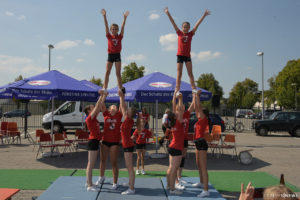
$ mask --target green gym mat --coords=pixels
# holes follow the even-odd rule
[[[81,169],[79,170],[35,170],[31,169],[25,170],[18,170],[0,169],[0,187],[5,188],[18,188],[24,190],[44,190],[48,188],[52,182],[56,180],[59,176],[86,176],[86,171]],[[250,180],[255,187],[263,187],[274,186],[279,184],[279,179],[267,173],[263,172],[234,171],[233,171],[209,171],[209,180],[219,192],[240,192],[240,186],[243,182],[246,186]],[[145,171],[148,173],[145,175],[136,175],[136,178],[158,178],[167,176],[165,171]],[[198,171],[183,171],[183,177],[198,177]],[[290,184],[286,180],[286,185],[295,192],[300,192],[299,188],[295,186]],[[121,170],[119,172],[119,177],[128,177],[127,171]],[[106,170],[105,175],[107,177],[112,177],[112,170]],[[93,176],[99,176],[99,170],[93,170]]]

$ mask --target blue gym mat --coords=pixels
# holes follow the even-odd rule
[[[86,177],[65,176],[61,176],[53,183],[51,185],[47,190],[38,197],[38,200],[67,200],[65,199],[72,200],[96,200],[97,196],[98,196],[98,192],[87,192],[85,186],[86,181]],[[97,181],[97,177],[93,177],[93,182]]]
[[[118,186],[117,190],[111,190],[113,178],[107,178],[102,186],[102,188],[97,200],[110,199],[116,200],[117,199],[143,200],[167,200],[165,192],[160,179],[158,178],[136,178],[135,181],[135,192],[137,192],[133,195],[121,195],[121,191],[122,192],[128,189],[128,187],[125,187],[121,185],[124,183],[128,183],[128,178],[119,178],[118,181],[119,186]]]
[[[173,195],[169,193],[169,190],[166,190],[167,195],[169,200],[177,200],[181,199],[190,200],[198,200],[200,199],[196,196],[201,193],[203,189],[202,188],[198,188],[192,187],[192,184],[198,182],[199,182],[199,177],[186,177],[182,179],[188,183],[186,184],[182,184],[185,186],[185,190],[183,190],[183,194],[181,195]],[[209,183],[209,188],[210,196],[205,198],[201,198],[201,200],[213,200],[211,199],[218,200],[225,200],[227,199],[223,198],[221,194]],[[165,177],[161,179],[165,189],[167,186],[167,182]]]

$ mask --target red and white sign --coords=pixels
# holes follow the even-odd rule
[[[159,88],[163,88],[172,87],[172,84],[164,82],[152,82],[154,83],[150,83],[149,86]]]
[[[38,86],[43,86],[51,84],[51,82],[46,80],[36,80],[28,82],[29,85]]]

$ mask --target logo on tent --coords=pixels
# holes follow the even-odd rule
[[[150,83],[149,86],[159,88],[165,88],[173,86],[172,85],[172,84],[164,82],[152,82],[154,83]]]
[[[29,85],[38,86],[43,86],[51,84],[51,82],[46,80],[34,80],[36,81],[32,81],[28,82]]]

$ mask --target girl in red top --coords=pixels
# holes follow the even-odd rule
[[[195,112],[198,119],[195,126],[195,134],[196,158],[196,162],[199,172],[200,179],[200,183],[196,183],[192,185],[195,187],[202,187],[205,189],[197,196],[202,198],[210,195],[208,189],[208,182],[207,161],[207,155],[208,145],[204,138],[204,134],[207,126],[208,126],[209,122],[209,112],[207,109],[203,109],[201,103],[200,104],[200,99],[201,89],[197,94],[193,94],[193,98],[195,98]]]
[[[128,17],[130,11],[126,11],[123,15],[124,15],[124,19],[121,28],[120,34],[118,34],[119,28],[120,27],[116,24],[112,24],[109,30],[107,19],[106,17],[106,13],[105,9],[102,9],[101,12],[104,18],[105,28],[106,32],[106,36],[108,40],[108,59],[106,65],[106,72],[103,87],[101,91],[107,93],[107,89],[109,80],[109,76],[114,62],[115,62],[116,73],[118,84],[118,86],[120,90],[122,89],[121,72],[121,58],[120,54],[122,47],[121,42],[123,38],[124,33],[124,29],[127,17]]]
[[[134,143],[131,137],[131,131],[134,124],[133,118],[134,118],[136,114],[136,109],[132,108],[127,109],[125,102],[124,98],[125,100],[124,93],[120,91],[118,93],[120,97],[120,108],[123,115],[125,119],[121,127],[122,145],[124,150],[124,154],[125,164],[127,168],[129,177],[129,186],[128,190],[125,191],[120,194],[126,195],[135,193],[134,186],[135,180],[135,176],[133,166],[133,162],[132,160],[134,148]]]
[[[149,127],[150,115],[148,113],[146,108],[144,106],[142,109],[142,117],[145,122],[145,128],[148,129],[149,129]]]
[[[194,75],[193,75],[191,58],[190,54],[191,48],[191,44],[192,38],[199,26],[206,16],[210,14],[210,11],[206,10],[203,15],[197,22],[194,28],[189,33],[190,27],[190,23],[185,21],[182,25],[182,30],[179,29],[176,24],[169,12],[167,6],[164,10],[165,12],[168,16],[178,36],[178,42],[177,63],[177,73],[176,88],[175,90],[179,91],[180,89],[182,73],[183,63],[185,62],[190,81],[192,87],[192,91],[195,93],[197,92],[194,80]]]
[[[180,195],[182,192],[178,190],[175,190],[175,181],[177,177],[177,171],[180,165],[180,163],[182,159],[182,151],[184,148],[184,131],[183,118],[184,106],[182,102],[183,101],[178,101],[178,104],[176,104],[176,95],[177,93],[177,97],[181,98],[182,94],[175,90],[173,97],[172,103],[173,107],[173,112],[171,112],[168,116],[168,120],[169,120],[172,132],[172,140],[170,144],[168,149],[169,153],[169,167],[167,171],[167,186],[170,190],[170,194]]]
[[[137,159],[136,166],[137,167],[136,172],[137,175],[141,174],[145,175],[146,173],[144,170],[144,158],[146,146],[146,139],[152,137],[152,129],[149,130],[145,128],[145,121],[143,118],[139,118],[137,121],[137,127],[133,134],[132,138],[136,140]],[[142,167],[142,171],[139,170],[140,165],[140,163]]]
[[[104,181],[105,179],[104,175],[105,173],[106,163],[108,155],[110,156],[111,166],[112,166],[113,178],[113,182],[112,189],[117,189],[118,173],[119,172],[118,165],[119,145],[121,139],[121,135],[120,130],[121,126],[122,114],[115,105],[111,105],[108,110],[106,108],[104,103],[102,110],[104,118],[104,132],[103,137],[100,154],[100,176],[97,182],[96,183],[97,185],[101,185]],[[103,93],[106,94],[108,93]]]
[[[190,113],[194,111],[195,98],[193,98],[193,100],[188,110],[184,111],[183,117],[184,129],[184,148],[182,152],[182,159],[180,165],[180,166],[177,172],[177,176],[175,184],[175,188],[181,190],[185,189],[185,186],[180,184],[181,181],[182,183],[186,182],[181,179],[182,170],[184,166],[186,154],[188,146],[188,137],[189,127]],[[178,98],[179,104],[183,104],[182,94]]]
[[[97,117],[103,106],[106,96],[107,95],[102,95],[98,100],[95,107],[93,108],[89,106],[85,108],[85,112],[88,116],[86,119],[86,124],[90,132],[88,144],[88,162],[86,171],[87,181],[86,185],[87,187],[87,191],[91,191],[98,192],[100,189],[96,187],[97,186],[92,183],[92,171],[94,167],[97,158],[99,147],[99,143],[101,136],[99,123],[97,119]]]

